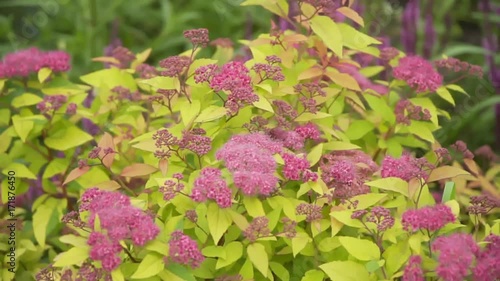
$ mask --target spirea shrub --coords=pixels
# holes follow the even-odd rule
[[[287,1],[255,1],[245,1],[242,5],[259,5],[291,23],[293,30],[280,30],[277,26],[253,40],[242,40],[251,56],[235,58],[232,41],[210,38],[207,29],[188,30],[183,34],[193,47],[184,53],[161,60],[156,66],[145,63],[151,50],[135,54],[121,46],[108,57],[95,58],[104,68],[80,77],[80,81],[69,81],[65,73],[69,68],[69,56],[60,52],[44,52],[34,49],[8,54],[0,65],[0,166],[2,173],[0,252],[5,253],[0,280],[289,280],[306,281],[329,280],[469,280],[492,281],[500,279],[499,167],[491,150],[485,147],[474,153],[460,140],[450,147],[442,147],[434,136],[443,119],[452,117],[437,106],[440,99],[454,105],[454,96],[468,94],[458,85],[444,80],[442,70],[463,71],[473,80],[482,74],[478,68],[445,56],[434,62],[396,50],[352,27],[363,26],[363,19],[351,8],[332,1],[299,1],[300,14],[289,19]],[[199,57],[201,48],[216,48],[213,57]],[[15,236],[8,228],[14,220]],[[15,259],[8,257],[13,248]]]

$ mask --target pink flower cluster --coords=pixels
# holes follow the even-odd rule
[[[439,230],[447,224],[455,221],[456,220],[455,216],[452,211],[449,207],[443,204],[439,204],[434,206],[428,206],[415,210],[411,209],[406,211],[402,216],[402,222],[404,230],[414,232],[421,229],[425,229],[432,232]]]
[[[232,204],[232,191],[227,185],[225,181],[221,176],[221,171],[218,169],[209,167],[202,170],[200,176],[196,179],[194,183],[194,187],[192,191],[192,197],[194,201],[199,202],[203,202],[208,199],[215,200],[221,208],[229,208]]]
[[[318,177],[316,173],[312,172],[309,168],[310,164],[308,160],[304,157],[299,157],[295,155],[287,153],[283,153],[282,157],[285,163],[283,170],[283,174],[287,180],[300,180],[305,182],[308,181],[316,181]]]
[[[206,130],[199,128],[195,128],[190,131],[183,132],[183,136],[179,143],[179,147],[183,149],[188,149],[200,156],[207,154],[212,148],[211,138],[203,135],[206,134]]]
[[[306,215],[306,220],[307,222],[311,222],[316,220],[320,220],[322,217],[322,210],[321,206],[320,206],[312,204],[301,203],[303,204],[299,204],[296,208],[296,213],[299,215]]]
[[[199,28],[199,29],[186,30],[183,34],[186,39],[190,40],[190,41],[195,47],[199,46],[206,47],[209,41],[209,33],[208,29],[203,28]]]
[[[44,52],[36,48],[30,48],[5,55],[3,61],[0,61],[0,78],[27,77],[31,74],[36,73],[42,68],[46,67],[51,69],[54,72],[67,72],[70,68],[70,55],[62,51],[52,51]]]
[[[427,121],[431,119],[431,115],[428,109],[422,109],[422,107],[413,105],[410,100],[403,99],[398,101],[395,108],[396,122],[401,124],[410,125],[412,120],[418,120],[416,121],[422,120]]]
[[[37,109],[43,114],[47,113],[51,111],[55,111],[62,107],[67,101],[67,96],[63,95],[50,95],[44,97],[43,101],[37,104]]]
[[[164,70],[160,72],[162,76],[173,77],[177,77],[183,74],[187,68],[188,68],[191,63],[191,59],[189,57],[183,56],[171,56],[164,59],[159,62],[160,67],[164,69]]]
[[[183,178],[182,174],[175,174],[174,177],[178,176],[177,177],[177,182],[173,180],[165,180],[164,185],[159,187],[159,192],[163,193],[163,199],[166,201],[172,200],[176,195],[184,189],[184,184],[179,181]]]
[[[196,241],[192,239],[181,231],[177,230],[171,234],[171,238],[169,242],[169,256],[170,260],[174,262],[179,264],[191,266],[193,268],[198,268],[205,259],[198,247]],[[169,259],[165,258],[165,262],[167,263]]]
[[[261,217],[257,217],[253,219],[253,220],[247,228],[243,232],[244,237],[251,242],[257,241],[256,240],[261,237],[265,237],[270,236],[271,232],[268,226],[269,222],[269,218],[263,216]]]
[[[430,170],[435,167],[424,158],[416,158],[408,153],[404,153],[399,159],[394,158],[391,156],[386,156],[382,162],[381,167],[381,175],[383,178],[392,177],[396,177],[408,181],[413,178],[418,178],[427,179]]]
[[[196,83],[208,82],[210,86],[215,92],[226,91],[230,94],[225,102],[225,107],[229,109],[230,113],[235,114],[245,104],[249,104],[258,101],[258,96],[253,91],[249,69],[241,62],[234,61],[227,63],[220,68],[214,64],[203,66],[195,70],[194,78]]]
[[[304,147],[305,138],[302,136],[297,132],[292,130],[290,131],[285,130],[281,129],[278,125],[278,127],[272,129],[268,131],[269,136],[273,139],[277,141],[281,142],[284,147],[294,150],[296,150],[300,149]]]
[[[424,281],[424,275],[423,271],[421,267],[422,263],[422,259],[421,256],[416,255],[412,255],[409,259],[407,266],[405,268],[404,273],[402,279],[402,281]]]
[[[108,271],[112,271],[120,264],[121,260],[117,255],[121,250],[120,241],[126,239],[131,239],[135,245],[143,246],[158,235],[160,231],[152,219],[141,210],[131,205],[130,198],[118,192],[112,192],[100,190],[97,188],[92,188],[85,191],[81,198],[80,208],[80,212],[89,211],[90,214],[88,223],[92,229],[94,229],[95,217],[99,217],[101,229],[106,231],[106,234],[93,231],[87,243],[92,246],[90,257],[94,260],[99,260],[103,262],[103,268]]]
[[[324,156],[320,162],[320,167],[322,171],[321,177],[328,187],[334,189],[333,197],[343,200],[362,194],[368,193],[370,190],[368,186],[364,185],[365,180],[369,179],[378,168],[378,167],[368,154],[358,150],[347,150],[343,151],[335,151]]]
[[[465,278],[468,274],[469,269],[474,261],[480,250],[471,235],[459,233],[438,237],[432,244],[432,250],[440,253],[438,259],[439,264],[436,269],[437,275],[446,281],[460,281],[465,280]]]
[[[282,146],[279,142],[274,141],[264,134],[254,133],[252,134],[233,136],[222,148],[217,151],[216,156],[217,160],[224,160],[227,168],[233,175],[233,181],[235,185],[242,190],[245,195],[270,195],[276,188],[278,180],[274,175],[276,168],[276,162],[272,155],[281,152]]]
[[[496,235],[490,235],[483,241],[488,243],[482,250],[470,234],[465,234],[457,233],[451,235],[437,238],[432,244],[432,250],[438,253],[438,265],[436,269],[436,274],[445,281],[457,281],[466,280],[470,275],[474,281],[494,281],[500,279],[500,246],[500,236]]]
[[[276,65],[273,65],[281,62],[280,58],[276,56],[267,56],[266,59],[268,63],[267,64],[261,63],[257,63],[251,68],[259,75],[260,79],[260,82],[264,81],[269,79],[275,81],[284,81],[285,79],[284,75],[283,75],[281,67],[280,67]]]
[[[420,93],[428,91],[433,92],[437,90],[437,88],[441,86],[443,81],[443,77],[434,69],[431,63],[422,58],[418,56],[406,56],[408,57],[401,58],[398,66],[393,69],[393,74],[396,79],[404,80],[408,85],[415,89],[417,93]]]
[[[453,58],[448,58],[446,59],[442,59],[435,61],[435,65],[440,68],[443,68],[451,70],[454,72],[466,72],[470,75],[480,77],[484,76],[483,75],[483,71],[481,67],[477,65],[473,65],[464,61],[460,61],[459,59]]]
[[[299,135],[306,139],[319,140],[321,133],[317,126],[313,123],[310,122],[306,124],[301,126],[298,126],[295,130]]]

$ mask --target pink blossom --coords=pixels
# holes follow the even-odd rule
[[[301,126],[298,126],[295,130],[299,135],[306,139],[318,140],[320,137],[321,133],[318,128],[314,123],[309,122],[309,123],[306,124]]]
[[[415,210],[410,209],[403,213],[402,220],[403,228],[408,231],[412,231],[414,232],[420,229],[425,229],[432,232],[439,230],[447,224],[455,221],[456,219],[451,209],[447,206],[443,204],[439,204],[434,206],[428,206]]]
[[[437,90],[437,88],[441,86],[443,81],[443,77],[434,69],[431,63],[422,58],[418,56],[406,56],[408,57],[401,58],[398,66],[394,68],[393,73],[395,78],[400,80],[404,80],[408,85],[415,89],[417,93],[420,93],[428,91],[433,92]]]
[[[457,233],[451,235],[438,237],[432,244],[432,249],[439,253],[438,260],[439,264],[436,269],[437,275],[447,281],[462,281],[469,273],[469,269],[475,260],[475,256],[479,253],[479,248],[471,235],[467,234]]]
[[[209,167],[202,170],[200,176],[196,179],[194,183],[194,187],[192,191],[192,198],[197,202],[203,202],[209,199],[215,200],[221,208],[227,208],[231,206],[232,202],[232,193],[225,181],[221,176],[221,171],[218,169]]]
[[[87,242],[91,247],[90,254],[90,258],[94,260],[102,261],[103,268],[107,271],[112,271],[118,267],[121,262],[121,260],[118,256],[122,249],[118,241],[113,242],[101,233],[97,232],[92,232],[89,237]]]
[[[402,279],[404,281],[424,281],[424,275],[423,271],[421,267],[422,262],[422,258],[417,255],[413,255],[415,256],[411,256],[406,267],[405,268],[404,273]]]
[[[381,175],[383,178],[392,177],[396,177],[408,181],[413,178],[420,178],[427,179],[430,170],[434,168],[425,158],[416,158],[412,156],[408,153],[404,153],[399,159],[394,158],[391,156],[386,156],[382,162],[381,169]]]
[[[472,269],[474,280],[477,281],[495,281],[500,279],[500,236],[491,234],[483,241],[488,242],[488,243],[483,251],[477,255],[477,259],[476,266]]]
[[[30,48],[5,55],[3,62],[0,62],[0,78],[23,77],[27,77],[31,74],[36,73],[42,68],[46,67],[51,69],[54,72],[64,72],[70,70],[70,57],[66,52],[60,51],[54,51],[44,52],[36,48]]]
[[[305,180],[304,175],[306,171],[309,168],[310,164],[306,158],[304,157],[298,157],[292,154],[284,153],[282,157],[285,163],[283,170],[284,177],[290,180]]]
[[[295,131],[287,131],[282,129],[278,127],[274,128],[269,131],[269,135],[274,139],[278,141],[282,142],[283,146],[290,149],[296,150],[300,149],[304,147],[304,144],[305,138]]]
[[[188,30],[184,31],[184,37],[189,40],[195,46],[199,46],[206,47],[209,41],[209,33],[208,29],[204,28],[198,28],[200,29],[196,29]]]
[[[181,231],[177,230],[171,234],[171,238],[169,242],[169,257],[173,262],[181,264],[190,266],[193,268],[197,268],[205,259],[198,247],[196,241],[192,239]]]

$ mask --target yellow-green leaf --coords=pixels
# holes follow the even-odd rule
[[[117,268],[111,272],[111,275],[112,281],[125,281],[125,278],[120,268]]]
[[[232,222],[230,215],[226,211],[225,209],[221,209],[218,205],[211,201],[208,206],[207,215],[207,219],[210,233],[214,241],[214,244],[217,244],[221,238],[230,226]]]
[[[368,133],[374,129],[374,125],[370,122],[365,120],[357,120],[353,122],[352,122],[345,133],[347,137],[351,140],[356,140],[360,139],[366,135]]]
[[[74,125],[69,127],[65,127],[58,130],[49,136],[45,140],[45,144],[50,148],[55,149],[60,151],[64,151],[81,145],[89,141],[93,140],[93,137],[89,134],[83,131]]]
[[[296,118],[295,121],[300,122],[304,121],[308,121],[317,119],[321,119],[331,117],[331,114],[330,114],[323,112],[309,113],[311,112],[306,112],[304,113],[303,113]]]
[[[336,73],[331,71],[327,71],[326,74],[334,83],[348,89],[356,91],[361,91],[361,89],[357,81],[351,75],[344,73]]]
[[[453,105],[455,105],[455,101],[454,101],[453,97],[446,87],[442,86],[436,90],[436,93],[443,99]]]
[[[37,179],[37,178],[34,173],[30,170],[29,170],[27,166],[16,162],[13,162],[9,164],[2,170],[3,174],[7,176],[9,171],[13,171],[16,173],[16,177],[21,178],[33,179]]]
[[[38,243],[41,247],[45,247],[46,235],[47,226],[54,210],[53,210],[52,206],[44,205],[40,205],[35,212],[33,216],[33,229],[35,238]]]
[[[267,277],[269,264],[269,260],[266,250],[265,252],[265,248],[262,244],[258,243],[252,243],[254,244],[250,244],[247,248],[247,253],[250,260],[255,267],[261,272],[264,277]]]
[[[243,199],[243,203],[248,214],[253,217],[265,216],[265,212],[263,208],[262,203],[257,197],[251,197],[245,196]]]
[[[357,145],[351,143],[338,141],[332,141],[325,144],[324,143],[324,148],[325,150],[334,151],[351,150],[355,149],[359,149],[361,148]]]
[[[328,276],[331,280],[352,281],[370,280],[369,274],[364,265],[357,263],[353,261],[332,261],[334,262],[327,263],[319,266]]]
[[[373,242],[365,239],[361,239],[347,236],[343,236],[338,238],[341,245],[345,248],[350,255],[359,260],[363,261],[378,260],[380,257],[380,250],[377,245]]]
[[[434,143],[435,139],[433,135],[431,130],[428,125],[432,125],[432,123],[428,123],[419,121],[415,121],[413,120],[408,128],[409,131],[414,135],[419,137],[424,140],[429,141],[427,142]]]
[[[408,197],[409,195],[409,187],[408,182],[405,181],[399,178],[393,177],[389,177],[380,179],[364,183],[369,186],[378,188],[384,190],[394,191],[404,195]]]
[[[52,74],[52,70],[50,68],[44,67],[45,68],[41,68],[38,72],[38,81],[41,83],[45,82],[48,77]]]
[[[303,232],[298,232],[294,238],[292,238],[292,248],[293,256],[296,257],[299,253],[301,251],[306,247],[308,243],[312,241],[312,240],[308,235],[307,233]]]
[[[310,21],[311,27],[315,34],[319,36],[323,41],[327,47],[333,51],[338,57],[342,58],[343,54],[343,37],[339,29],[337,24],[329,17],[325,16],[314,16]]]
[[[131,73],[121,69],[115,68],[111,68],[107,69],[101,70],[79,77],[82,81],[94,87],[100,88],[104,85],[111,89],[117,86],[125,87],[133,91],[137,90],[137,85]]]
[[[274,111],[270,102],[264,97],[259,95],[259,100],[253,103],[254,106],[258,108],[269,112],[274,113]]]
[[[63,267],[73,265],[78,265],[89,257],[89,248],[87,247],[73,247],[67,251],[63,252],[55,257],[54,260],[56,262],[52,265],[55,267]]]
[[[310,166],[314,166],[320,160],[323,153],[323,143],[321,143],[312,148],[310,153],[307,156],[307,160],[309,161],[310,165]]]
[[[393,244],[384,250],[383,256],[386,262],[386,269],[388,272],[389,276],[391,276],[399,270],[407,261],[411,254],[410,248],[408,242],[403,240],[398,242],[397,244]]]
[[[11,105],[16,108],[19,108],[27,106],[31,106],[39,103],[44,100],[40,97],[34,94],[30,93],[25,93],[16,97],[12,100]]]
[[[23,142],[23,143],[26,142],[26,139],[29,134],[33,128],[34,126],[34,121],[30,120],[27,120],[22,117],[18,115],[14,115],[13,117],[12,115],[12,120],[14,128],[17,134]]]
[[[243,247],[242,243],[237,241],[233,241],[223,247],[226,254],[226,258],[219,258],[217,261],[216,268],[217,270],[224,267],[228,266],[234,263],[242,257],[243,253]]]
[[[287,17],[288,13],[288,2],[285,0],[247,0],[239,5],[243,6],[258,5],[259,5],[277,15],[281,17]]]
[[[211,121],[216,120],[226,115],[227,111],[226,108],[212,105],[203,110],[198,116],[195,120],[194,122],[199,123]]]
[[[345,23],[338,23],[338,29],[342,35],[343,41],[343,45],[354,50],[364,50],[369,46],[373,44],[381,44],[381,42],[372,37],[369,36],[357,30],[353,27]]]
[[[51,161],[50,161],[45,170],[42,178],[49,178],[57,174],[59,174],[65,172],[69,163],[67,162],[69,161],[63,158],[57,158]]]
[[[313,281],[324,280],[324,274],[323,272],[316,269],[314,269],[306,272],[304,276],[301,280],[302,281]]]
[[[148,253],[144,258],[139,265],[137,269],[131,277],[133,279],[142,279],[150,277],[155,276],[161,271],[165,268],[164,267],[163,256],[155,253]]]

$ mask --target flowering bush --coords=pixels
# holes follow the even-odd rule
[[[479,166],[465,143],[458,141],[452,147],[441,147],[432,134],[439,129],[439,120],[451,117],[433,104],[436,97],[454,103],[453,93],[466,94],[459,85],[447,84],[436,68],[447,63],[435,63],[391,49],[377,47],[380,42],[351,27],[350,20],[362,26],[364,21],[349,6],[329,6],[330,1],[299,1],[301,14],[294,18],[287,18],[287,1],[281,0],[273,4],[260,0],[243,2],[247,5],[260,5],[295,25],[295,31],[274,29],[252,41],[242,41],[251,50],[252,58],[227,59],[232,52],[231,44],[221,44],[213,58],[197,58],[198,52],[210,42],[207,29],[188,30],[183,34],[194,46],[188,52],[160,60],[158,68],[144,63],[150,51],[134,54],[120,46],[111,57],[96,58],[110,67],[81,77],[82,85],[67,80],[64,73],[67,68],[25,60],[27,71],[13,75],[1,73],[2,100],[6,103],[0,110],[0,152],[2,156],[2,217],[17,219],[15,245],[1,241],[1,252],[15,246],[16,262],[2,269],[2,280],[348,280],[494,280],[500,278],[499,251],[500,220],[494,218],[500,206],[498,167],[491,159]],[[355,59],[358,53],[380,58],[380,65],[361,66]],[[1,67],[12,69],[9,59],[5,59]],[[2,238],[13,236],[2,226]],[[343,21],[336,18],[338,12],[345,16]],[[31,52],[11,55],[22,57]]]

